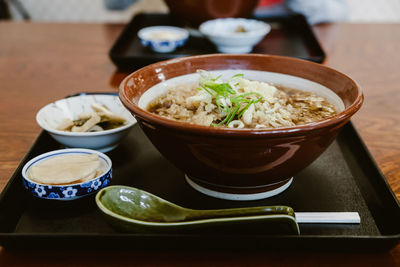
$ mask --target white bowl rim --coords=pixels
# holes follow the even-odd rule
[[[180,27],[165,25],[157,25],[153,26],[145,27],[139,30],[137,34],[140,39],[141,37],[141,39],[153,42],[173,42],[183,40],[188,38],[189,36],[189,32],[185,29]],[[147,31],[156,30],[158,29],[168,29],[173,31],[182,33],[182,37],[180,38],[176,38],[171,40],[167,39],[161,39],[159,40],[155,39],[147,38],[144,36],[143,36]]]
[[[72,136],[81,137],[102,136],[122,131],[128,128],[132,127],[136,124],[136,120],[131,121],[127,120],[127,124],[113,129],[106,130],[95,132],[71,132],[53,129],[44,125],[40,122],[39,117],[40,113],[44,111],[43,110],[51,105],[56,103],[56,102],[72,98],[76,98],[90,96],[97,96],[95,95],[104,96],[110,96],[118,99],[118,95],[96,94],[91,94],[89,95],[82,95],[74,96],[57,100],[46,105],[39,110],[36,115],[36,121],[39,126],[43,129],[49,132],[57,135],[74,137]],[[128,109],[127,111],[130,113]]]
[[[232,39],[254,36],[252,37],[265,35],[269,33],[271,29],[271,26],[267,23],[263,21],[255,19],[235,18],[216,18],[218,19],[214,19],[203,22],[199,27],[199,31],[204,35],[211,37],[218,38],[234,38]],[[211,24],[218,22],[219,21],[239,21],[257,23],[257,24],[263,26],[259,29],[257,29],[253,31],[235,34],[229,33],[224,32],[216,34],[210,32],[207,27]]]
[[[76,186],[81,185],[98,179],[102,177],[106,174],[110,172],[112,168],[112,162],[110,158],[105,154],[96,150],[79,148],[69,148],[67,149],[62,149],[50,151],[39,155],[33,158],[26,163],[21,171],[23,178],[27,181],[38,185],[55,187]],[[61,154],[96,154],[106,161],[107,165],[108,165],[107,170],[102,173],[94,178],[84,182],[71,184],[59,185],[45,184],[33,181],[27,177],[26,173],[30,167],[35,165],[35,162],[41,161],[45,158],[49,158],[57,156]]]

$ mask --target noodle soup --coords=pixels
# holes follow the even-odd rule
[[[158,115],[175,120],[188,123],[206,126],[234,128],[272,128],[289,127],[323,120],[338,113],[340,107],[336,106],[325,97],[316,92],[299,90],[280,85],[267,82],[247,79],[246,75],[239,72],[228,79],[224,79],[220,73],[218,77],[206,71],[198,71],[198,81],[183,81],[179,83],[164,85],[168,88],[148,103],[147,110]]]
[[[362,92],[357,83],[347,76],[335,70],[322,65],[287,57],[253,54],[228,55],[224,54],[213,54],[178,58],[149,65],[127,76],[119,87],[120,98],[125,106],[135,115],[142,130],[163,156],[183,173],[188,184],[200,192],[215,197],[233,200],[252,200],[266,198],[280,193],[289,187],[297,173],[308,166],[330,146],[343,126],[361,107],[363,100]],[[288,95],[295,95],[298,91],[290,91],[294,89],[321,97],[332,105],[327,111],[332,107],[337,114],[319,118],[315,121],[301,120],[301,116],[287,124],[276,119],[277,127],[258,120],[257,111],[270,115],[266,110],[257,110],[257,105],[267,102],[269,110],[289,108],[281,104],[275,94],[281,89]],[[148,108],[164,108],[155,101],[180,87],[188,90],[188,95],[182,95],[182,108],[176,103],[165,103],[165,109],[177,106],[187,112],[188,116],[177,113],[178,118],[169,118],[150,112]],[[212,115],[211,119],[200,125],[190,121],[200,112],[206,112],[205,116]],[[294,110],[302,103],[299,99],[289,102]],[[250,83],[246,88],[237,88],[236,83]],[[199,69],[209,70],[209,73],[197,73]],[[258,90],[249,90],[252,84]],[[246,121],[250,116],[252,120],[247,125]]]

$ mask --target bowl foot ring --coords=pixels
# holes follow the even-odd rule
[[[261,192],[253,193],[231,193],[223,192],[212,190],[201,185],[197,183],[187,175],[185,173],[185,178],[187,182],[191,187],[200,192],[206,195],[217,198],[221,199],[241,201],[258,200],[268,198],[276,195],[286,190],[291,184],[293,180],[293,177],[286,180],[280,185],[270,190]]]

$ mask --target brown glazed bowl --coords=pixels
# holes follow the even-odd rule
[[[235,17],[241,17],[246,18],[251,16],[258,4],[259,0],[164,0],[173,16],[180,19],[191,26],[196,27],[204,21],[218,18]]]
[[[363,95],[357,83],[344,74],[322,65],[302,60],[285,57],[255,54],[214,54],[174,59],[149,65],[127,76],[122,82],[119,89],[119,95],[122,102],[132,113],[147,136],[164,157],[185,173],[188,183],[199,191],[215,197],[236,200],[248,200],[264,198],[280,193],[290,185],[293,176],[311,163],[330,145],[337,135],[339,130],[362,105]],[[282,84],[294,88],[301,89],[303,82],[319,86],[334,94],[343,106],[338,114],[321,121],[293,127],[270,129],[236,129],[199,126],[167,119],[149,112],[137,105],[142,95],[153,86],[169,79],[186,74],[195,73],[197,69],[209,70],[236,70],[238,74],[246,70],[258,71],[259,77],[268,80],[275,75],[284,77],[283,83],[285,83],[286,77],[295,79],[287,82],[291,85]]]

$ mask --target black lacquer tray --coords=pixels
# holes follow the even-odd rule
[[[188,208],[209,209],[269,205],[287,205],[293,207],[295,211],[357,211],[361,217],[361,224],[300,224],[300,236],[279,233],[271,234],[271,225],[254,224],[250,223],[233,228],[226,227],[223,231],[198,231],[161,233],[152,232],[144,233],[122,233],[110,226],[95,205],[94,195],[78,200],[65,202],[39,199],[32,196],[23,188],[21,173],[22,168],[27,161],[40,154],[62,147],[45,132],[42,132],[7,184],[0,196],[0,245],[9,248],[86,248],[148,250],[186,250],[190,249],[219,250],[258,250],[281,249],[308,250],[370,250],[379,251],[391,249],[400,241],[400,206],[382,174],[379,170],[352,124],[348,123],[342,130],[334,143],[313,163],[295,176],[293,183],[286,191],[269,199],[241,202],[217,199],[201,194],[190,187],[184,179],[184,175],[159,154],[137,124],[116,150],[107,153],[113,161],[113,179],[111,184],[120,184],[136,187]]]
[[[168,25],[184,27],[182,23],[171,16],[167,14],[139,14],[132,19],[126,26],[121,34],[110,50],[109,55],[111,59],[119,68],[132,70],[159,61],[179,57],[206,54],[217,53],[215,46],[205,38],[191,36],[185,46],[173,52],[164,54],[151,51],[149,48],[142,47],[136,33],[143,27],[158,25]],[[270,33],[255,47],[252,53],[270,54],[295,57],[320,63],[324,61],[325,55],[310,27],[305,18],[299,14],[290,14],[285,16],[260,18],[256,18],[265,21],[271,25],[272,29]]]

